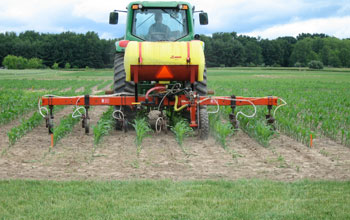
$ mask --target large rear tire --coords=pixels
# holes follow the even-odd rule
[[[114,61],[114,93],[120,93],[125,92],[134,94],[135,89],[135,85],[134,82],[127,82],[126,79],[126,75],[124,65],[124,53],[116,53]],[[136,113],[129,106],[125,106],[119,107],[116,106],[115,109],[123,111],[124,115],[124,118],[131,122],[134,120]],[[116,129],[119,130],[124,126],[118,123],[120,123],[117,119],[116,124]]]
[[[207,140],[209,136],[209,120],[207,110],[206,108],[202,108],[198,111],[200,111],[199,116],[200,114],[199,127],[199,136],[201,140]]]
[[[207,94],[207,71],[206,66],[203,73],[203,81],[198,81],[194,83],[194,91],[195,91],[201,96],[206,96]]]

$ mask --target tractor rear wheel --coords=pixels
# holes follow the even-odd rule
[[[199,114],[200,119],[199,120],[199,136],[201,140],[207,140],[209,136],[209,120],[207,110],[206,108],[201,108]]]
[[[205,66],[203,74],[203,81],[198,81],[194,83],[194,91],[195,91],[201,96],[206,96],[207,94],[207,70]]]
[[[126,75],[124,65],[124,53],[116,53],[114,61],[114,93],[120,93],[125,92],[134,94],[135,88],[134,89],[135,85],[134,82],[127,82],[126,79]],[[117,110],[121,110],[124,114],[124,118],[130,122],[134,120],[136,114],[135,113],[129,106],[125,106],[117,107],[116,105],[115,109]],[[120,121],[116,120],[116,128],[117,130],[121,129],[124,126],[117,123],[121,123]]]
[[[199,117],[200,115],[199,124],[199,135],[200,139],[204,140],[208,139],[209,135],[209,120],[206,106],[200,106],[200,112]],[[195,82],[194,86],[194,90],[196,91],[198,95],[202,96],[206,96],[207,94],[207,71],[206,66],[203,73],[203,81],[201,81]]]

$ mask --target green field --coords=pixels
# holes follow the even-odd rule
[[[225,181],[221,180],[199,181],[182,181],[176,182],[168,180],[151,181],[114,181],[108,182],[80,181],[50,181],[10,180],[2,179],[0,183],[0,219],[350,219],[350,181],[316,181],[276,182],[268,180],[243,180]],[[350,69],[327,69],[319,71],[311,71],[307,69],[287,68],[216,68],[208,70],[208,88],[216,91],[214,95],[230,95],[260,97],[271,95],[280,97],[289,104],[276,111],[276,132],[265,122],[266,107],[257,107],[257,116],[251,119],[239,116],[241,129],[263,146],[268,148],[271,140],[280,134],[284,134],[304,144],[305,148],[309,147],[311,134],[314,138],[327,138],[346,147],[350,146]],[[43,121],[36,111],[38,97],[45,94],[68,95],[80,95],[91,92],[93,87],[104,88],[112,81],[112,69],[100,70],[89,69],[77,71],[30,70],[0,70],[0,128],[16,120],[21,120],[19,124],[7,132],[10,144],[14,144]],[[67,120],[70,114],[61,119],[61,127],[57,127],[57,141],[72,131],[73,125],[79,121]],[[219,114],[211,116],[213,136],[217,136],[215,125],[216,121],[227,122],[230,108],[222,107]],[[246,106],[236,109],[250,115],[254,108]],[[22,114],[30,114],[23,120]],[[216,110],[214,105],[210,110]]]
[[[97,182],[62,182],[40,181],[0,181],[0,219],[349,219],[350,187],[350,182],[328,182],[304,181],[289,183],[255,180],[223,181],[185,181],[181,182],[163,181],[127,181]]]

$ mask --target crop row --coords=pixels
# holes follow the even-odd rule
[[[348,92],[349,78],[340,74],[333,73],[331,75],[316,73],[307,73],[311,75],[305,75],[296,71],[291,75],[284,75],[284,73],[276,73],[272,74],[268,77],[237,72],[232,72],[231,76],[224,72],[217,71],[212,75],[216,75],[216,79],[209,78],[209,87],[215,90],[218,95],[227,95],[252,96],[254,97],[272,95],[281,97],[289,104],[279,109],[276,113],[276,127],[282,132],[307,145],[310,143],[310,136],[325,136],[346,145],[350,145],[350,93]],[[266,124],[264,115],[267,111],[266,107],[258,107],[257,117],[252,119],[246,119],[240,116],[241,128],[246,131],[252,136],[260,142],[264,139],[269,141],[263,137],[268,135],[269,128]],[[238,107],[237,110],[250,112],[249,107]]]
[[[4,124],[9,122],[15,119],[33,109],[37,106],[38,97],[41,95],[38,93],[22,91],[6,90],[0,90],[0,124]]]
[[[93,86],[98,85],[104,86],[108,84],[106,81],[99,80],[95,81],[89,80],[45,80],[23,79],[1,79],[0,82],[0,89],[11,89],[22,90],[26,89],[35,90],[58,91],[64,90],[65,89],[70,88],[70,90],[74,91],[82,87],[88,88],[92,88]]]

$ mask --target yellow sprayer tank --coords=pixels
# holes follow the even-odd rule
[[[124,64],[126,75],[126,81],[160,81],[164,80],[175,81],[203,81],[203,74],[205,66],[204,48],[204,44],[202,41],[194,40],[195,41],[183,42],[142,42],[130,41],[126,47],[124,59]],[[192,79],[191,74],[193,74]]]

